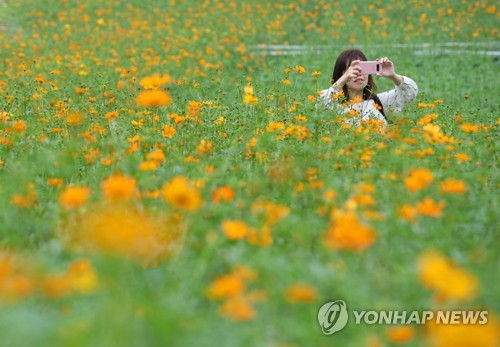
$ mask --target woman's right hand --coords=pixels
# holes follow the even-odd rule
[[[339,88],[341,88],[347,83],[350,81],[355,79],[360,76],[362,71],[360,66],[359,65],[360,60],[355,60],[353,61],[352,61],[349,67],[339,79],[336,84]]]

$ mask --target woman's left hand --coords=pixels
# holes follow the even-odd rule
[[[376,60],[380,63],[381,63],[382,69],[380,70],[382,71],[377,74],[378,76],[391,77],[395,76],[394,64],[386,57],[382,58]]]

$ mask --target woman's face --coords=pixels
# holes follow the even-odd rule
[[[348,81],[346,85],[347,85],[348,90],[357,91],[355,92],[361,91],[365,88],[368,83],[368,75],[359,75],[359,76],[355,78]],[[349,63],[348,67],[349,65],[350,67],[350,61]],[[347,71],[347,66],[346,69]]]

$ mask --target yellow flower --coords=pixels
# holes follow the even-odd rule
[[[59,195],[59,202],[61,206],[68,208],[75,208],[84,205],[87,201],[90,195],[91,190],[87,187],[81,186],[70,186],[65,188],[63,192]]]
[[[294,68],[294,72],[295,71],[300,74],[305,73],[306,71],[306,69],[304,67],[296,65]]]
[[[166,202],[175,207],[189,212],[193,212],[197,210],[202,204],[202,200],[201,196],[199,192],[196,188],[192,187],[188,179],[183,176],[176,176],[169,182],[164,185],[162,191],[163,198]]]
[[[92,292],[97,288],[98,284],[98,279],[96,271],[89,260],[83,259],[74,262],[70,264],[67,275],[70,279],[71,285],[74,291],[85,294]]]
[[[252,105],[256,105],[257,104],[259,99],[251,94],[245,94],[244,98],[243,99],[243,103]]]

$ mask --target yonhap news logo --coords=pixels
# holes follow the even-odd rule
[[[345,302],[341,300],[337,300],[337,301],[325,303],[319,310],[318,315],[318,322],[320,325],[324,334],[329,335],[341,330],[347,325],[348,317],[347,306]]]
[[[430,321],[438,325],[442,325],[473,324],[483,325],[488,323],[488,311],[475,310],[442,310],[430,311],[432,310],[416,311],[380,310],[352,310],[352,315],[351,322],[356,325],[364,324],[369,325],[373,325],[377,324],[384,325],[423,325]],[[350,319],[346,302],[342,300],[337,300],[325,303],[319,309],[317,319],[322,331],[326,335],[331,335],[343,329],[347,324]]]

